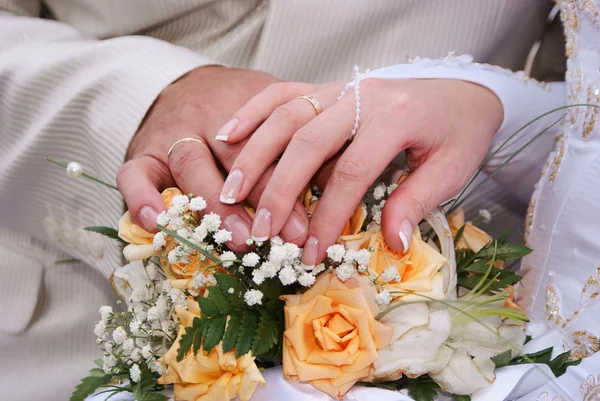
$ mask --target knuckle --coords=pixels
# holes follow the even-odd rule
[[[293,110],[287,105],[283,105],[276,108],[273,112],[271,118],[275,119],[276,121],[281,122],[288,124],[295,124],[297,117]]]
[[[423,193],[406,193],[406,201],[410,206],[409,210],[411,210],[414,214],[414,221],[418,221],[427,215],[430,211],[428,206],[429,202],[428,202],[431,196],[427,194]]]
[[[221,210],[222,205],[219,199],[220,197],[220,193],[214,192],[212,193],[204,193],[200,194],[204,199],[206,203],[206,209],[202,213],[218,212],[220,208]]]
[[[170,166],[174,174],[181,176],[186,176],[191,173],[197,172],[207,157],[211,157],[208,152],[193,150],[181,146],[177,153],[172,156],[171,162]]]
[[[310,147],[311,148],[320,143],[322,143],[323,135],[324,137],[322,130],[318,126],[314,125],[310,127],[303,127],[294,134],[292,142],[304,148]]]
[[[275,95],[279,95],[287,93],[289,89],[289,84],[285,82],[276,82],[268,85],[263,92],[264,93],[270,95],[270,96]]]
[[[124,186],[122,185],[126,183],[128,177],[133,174],[131,174],[132,170],[135,170],[137,164],[135,159],[132,159],[123,164],[119,169],[116,176],[117,185],[119,188]]]
[[[367,173],[366,167],[358,155],[348,155],[348,156],[341,158],[336,164],[331,176],[331,184],[337,187],[344,187],[357,182]]]

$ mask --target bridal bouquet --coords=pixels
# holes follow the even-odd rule
[[[508,361],[520,355],[526,338],[523,323],[528,319],[512,301],[512,287],[521,277],[502,266],[504,261],[517,259],[530,252],[525,246],[508,244],[506,236],[493,240],[485,232],[466,222],[459,210],[448,216],[441,208],[431,213],[413,232],[410,248],[403,254],[388,247],[380,229],[382,209],[387,197],[407,175],[390,182],[387,174],[382,177],[347,222],[336,244],[328,248],[325,262],[313,267],[301,265],[302,248],[276,237],[257,244],[248,239],[248,252],[235,254],[225,246],[232,234],[221,228],[221,217],[205,211],[205,200],[172,187],[161,193],[166,209],[157,219],[158,234],[149,233],[135,223],[127,211],[116,229],[100,227],[89,228],[121,241],[128,264],[116,268],[109,281],[125,304],[121,312],[103,305],[94,331],[105,356],[74,391],[71,400],[80,400],[97,391],[110,395],[127,390],[138,400],[165,400],[164,386],[173,386],[174,400],[251,400],[257,387],[267,384],[260,371],[281,364],[286,379],[308,384],[339,400],[355,385],[380,386],[409,393],[416,400],[432,400],[438,391],[448,392],[459,401],[494,382],[499,358]],[[319,190],[308,187],[302,197],[309,216],[319,201]]]

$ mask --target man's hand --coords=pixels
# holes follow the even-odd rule
[[[251,219],[240,204],[227,205],[218,201],[223,184],[222,170],[229,170],[246,141],[230,146],[214,139],[219,128],[241,107],[251,98],[278,80],[274,77],[257,71],[234,69],[217,66],[206,66],[192,71],[169,86],[162,92],[148,113],[131,142],[127,155],[127,161],[118,172],[117,184],[134,218],[148,231],[155,231],[156,217],[165,208],[159,191],[170,186],[176,186],[186,193],[202,196],[207,202],[207,212],[218,213],[222,218],[224,228],[232,232],[234,238],[229,245],[236,251],[244,248],[245,242],[250,236]],[[287,227],[287,240],[305,241],[309,220],[299,204]],[[273,169],[272,165],[266,170],[264,179],[260,180],[248,197],[249,203],[256,205]],[[168,149],[178,140],[187,137],[196,138],[201,141],[188,141],[178,144],[167,159]]]

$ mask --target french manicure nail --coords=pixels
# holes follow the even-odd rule
[[[318,240],[315,236],[310,236],[307,240],[304,246],[302,254],[302,263],[305,268],[310,267],[315,265],[318,255]]]
[[[147,229],[155,229],[157,222],[156,222],[158,215],[155,209],[149,206],[145,206],[140,210],[139,217],[141,222],[143,226]]]
[[[250,230],[249,226],[246,221],[236,214],[231,214],[224,219],[223,224],[224,228],[232,233],[232,243],[236,246],[243,246],[250,237]]]
[[[255,242],[264,242],[269,238],[271,229],[271,214],[269,210],[265,208],[259,209],[254,218],[251,235],[252,240]]]
[[[215,139],[221,141],[227,141],[230,134],[234,131],[238,124],[238,119],[234,118],[226,123],[217,133]]]
[[[244,177],[242,172],[237,169],[230,172],[224,184],[220,197],[220,202],[228,204],[233,204],[235,203],[241,189]]]
[[[399,236],[402,242],[403,247],[402,252],[406,252],[408,249],[410,245],[410,240],[412,236],[412,231],[413,231],[411,223],[407,220],[405,218],[400,225],[399,234]]]
[[[308,224],[295,212],[293,212],[283,228],[281,232],[281,236],[288,242],[292,241],[302,236],[308,229]]]

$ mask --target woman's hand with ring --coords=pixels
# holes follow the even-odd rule
[[[261,239],[272,237],[281,231],[303,190],[314,178],[324,191],[310,223],[309,236],[304,246],[303,263],[311,266],[324,258],[327,247],[336,242],[339,233],[369,187],[400,152],[406,151],[408,167],[414,172],[390,195],[383,209],[382,227],[386,241],[393,249],[402,250],[406,248],[414,228],[425,215],[439,204],[457,194],[483,159],[493,136],[500,126],[503,118],[502,106],[497,96],[487,89],[465,81],[437,79],[426,80],[366,78],[360,84],[360,123],[353,141],[348,141],[355,122],[356,100],[352,89],[337,101],[344,84],[315,85],[292,83],[280,83],[272,85],[249,101],[221,131],[218,139],[234,144],[251,136],[232,166],[221,195],[221,201],[229,204],[245,200],[267,168],[280,156],[279,161],[260,199],[252,228],[252,236]],[[308,94],[319,103],[323,110],[319,116],[309,102],[297,97]]]

